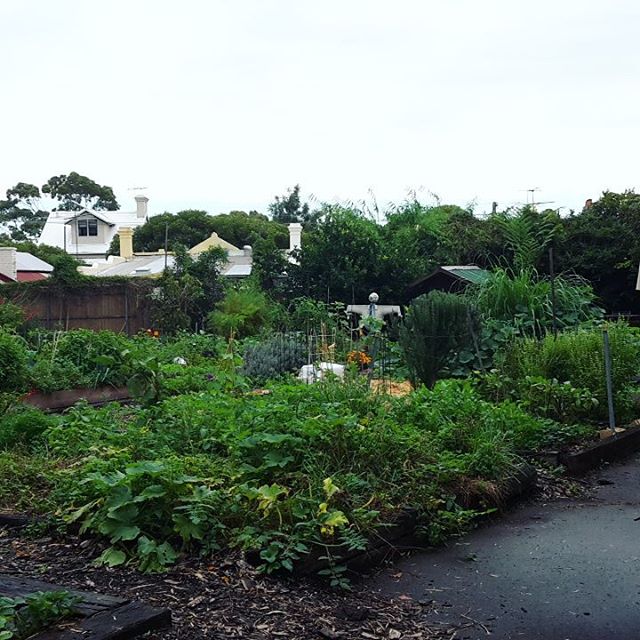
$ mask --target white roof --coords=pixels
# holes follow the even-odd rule
[[[123,261],[117,258],[113,264],[100,264],[86,270],[85,273],[102,277],[119,276],[139,277],[160,275],[165,267],[165,254],[160,252],[158,254],[139,256]],[[252,264],[242,264],[234,263],[233,258],[222,268],[221,275],[228,277],[246,277],[251,275]],[[169,253],[166,265],[173,268],[175,257]]]
[[[251,275],[252,268],[252,264],[233,264],[227,269],[222,271],[222,275],[229,277],[243,277]]]
[[[53,272],[53,266],[30,253],[17,251],[16,254],[16,271],[41,272]]]

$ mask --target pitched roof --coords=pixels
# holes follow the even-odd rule
[[[220,247],[229,252],[240,252],[239,248],[219,237],[217,233],[213,232],[211,236],[188,250],[188,253],[192,255],[198,255],[213,247]]]
[[[65,225],[85,214],[93,216],[98,219],[110,226],[115,226],[115,222],[112,221],[108,216],[101,212],[97,212],[93,210],[88,209],[84,209],[76,213],[70,217],[66,220]]]
[[[21,271],[32,272],[39,272],[46,273],[53,272],[53,266],[30,253],[17,251],[16,254],[16,269],[19,273]]]

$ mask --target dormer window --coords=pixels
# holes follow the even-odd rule
[[[98,236],[98,228],[97,219],[93,218],[88,219],[81,219],[77,221],[78,229],[78,236]]]

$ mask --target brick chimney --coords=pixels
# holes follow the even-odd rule
[[[133,249],[133,230],[127,227],[123,227],[119,229],[118,233],[120,240],[120,257],[126,259],[130,259],[134,256]]]
[[[147,204],[150,199],[145,196],[135,196],[137,218],[147,218]]]
[[[12,247],[0,247],[0,273],[14,280],[17,280],[16,248]]]

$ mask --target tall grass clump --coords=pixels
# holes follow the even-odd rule
[[[509,322],[513,324],[523,336],[540,337],[552,328],[552,288],[550,279],[539,277],[535,269],[526,269],[514,272],[504,269],[496,269],[484,282],[473,289],[469,294],[484,318]],[[562,329],[576,326],[581,323],[602,319],[602,310],[595,305],[595,295],[590,285],[578,277],[558,277],[555,281],[556,317],[558,328]]]

